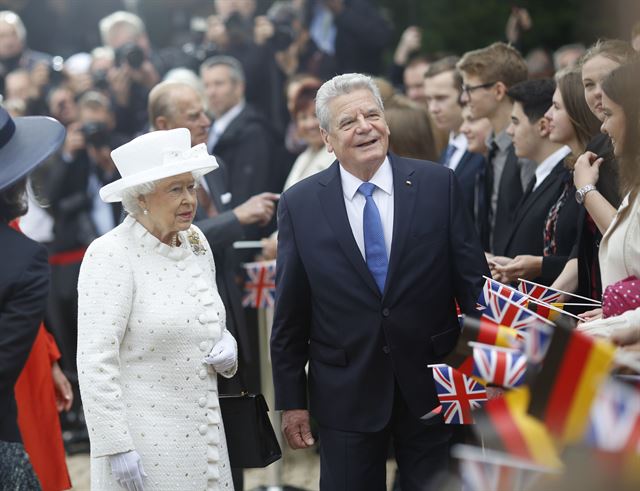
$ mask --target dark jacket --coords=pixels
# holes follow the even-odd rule
[[[476,183],[479,175],[482,171],[485,165],[485,159],[483,155],[467,151],[466,150],[454,171],[460,187],[463,198],[466,202],[471,215],[474,216],[474,210]],[[446,150],[440,155],[439,162],[444,163]]]
[[[14,393],[14,386],[27,360],[44,314],[49,285],[49,269],[46,249],[42,246],[4,223],[0,223],[0,240],[2,255],[2,266],[0,270],[0,441],[19,442],[21,438],[17,424],[17,411]]]
[[[543,256],[544,238],[545,225],[550,209],[559,199],[565,188],[565,184],[571,183],[571,175],[565,167],[564,160],[556,165],[552,171],[538,187],[529,194],[524,196],[515,214],[511,229],[508,235],[505,246],[505,255],[512,258],[518,255],[524,255]],[[551,284],[564,268],[576,240],[577,228],[576,223],[578,211],[578,206],[574,198],[576,189],[570,184],[567,198],[559,212],[556,227],[556,238],[557,251],[555,255],[544,256],[541,277],[533,280],[546,285]]]
[[[278,209],[278,227],[279,231],[275,312],[271,342],[271,353],[277,410],[306,408],[308,392],[311,413],[322,426],[346,431],[369,432],[381,430],[389,421],[397,386],[414,416],[421,417],[439,405],[429,364],[439,362],[455,345],[460,329],[456,313],[456,300],[464,312],[472,313],[485,275],[489,274],[481,245],[469,216],[464,210],[454,173],[438,164],[390,155],[394,185],[394,213],[393,236],[385,292],[380,293],[353,236],[345,207],[338,162],[290,188],[282,195]],[[305,366],[309,361],[308,383]]]

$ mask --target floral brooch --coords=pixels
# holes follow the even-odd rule
[[[187,238],[189,243],[195,255],[205,255],[206,249],[202,242],[201,242],[199,234],[194,230],[188,231]]]

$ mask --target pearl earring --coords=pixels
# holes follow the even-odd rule
[[[143,212],[144,215],[148,215],[149,213],[148,209],[144,209]]]

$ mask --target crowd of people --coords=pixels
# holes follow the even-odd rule
[[[398,484],[404,491],[439,485],[437,470],[445,470],[451,433],[433,414],[435,391],[427,363],[436,363],[454,346],[459,330],[455,307],[472,314],[485,274],[506,284],[524,279],[603,302],[601,308],[582,313],[578,329],[636,350],[640,345],[638,246],[640,103],[635,86],[639,73],[640,28],[633,31],[631,41],[601,40],[590,47],[572,43],[551,54],[538,48],[524,56],[516,47],[520,31],[536,21],[516,8],[507,23],[506,39],[463,54],[424,55],[419,27],[406,27],[394,49],[392,23],[368,0],[276,1],[264,15],[256,15],[256,0],[203,1],[210,16],[190,19],[201,33],[170,47],[153,47],[143,15],[111,7],[77,43],[86,51],[74,52],[70,38],[50,53],[29,49],[30,29],[16,11],[0,11],[0,124],[10,128],[35,125],[30,141],[0,126],[0,231],[6,263],[0,282],[0,344],[3,348],[0,426],[0,478],[26,489],[66,489],[70,486],[60,445],[47,466],[43,444],[61,434],[57,416],[17,420],[31,393],[24,363],[38,363],[51,390],[45,403],[60,412],[67,452],[91,450],[93,489],[243,489],[242,470],[230,466],[217,395],[260,390],[255,310],[242,308],[241,262],[277,259],[277,295],[271,348],[277,409],[283,410],[283,430],[291,448],[314,446],[307,401],[319,429],[323,490],[380,489],[390,438],[399,464]],[[33,305],[12,305],[14,288],[22,288]],[[238,240],[261,241],[260,249],[233,249]],[[1,169],[15,155],[25,163],[21,169]],[[49,429],[27,435],[27,427],[38,422]],[[19,326],[12,316],[22,311],[29,316]],[[390,67],[385,67],[383,54],[393,49]],[[36,478],[19,442],[31,459]],[[36,248],[24,235],[46,247]]]

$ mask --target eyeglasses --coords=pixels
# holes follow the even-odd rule
[[[486,83],[473,86],[465,85],[462,86],[462,91],[468,95],[468,96],[474,91],[478,89],[491,87],[497,83],[498,82],[489,82],[491,83]]]

